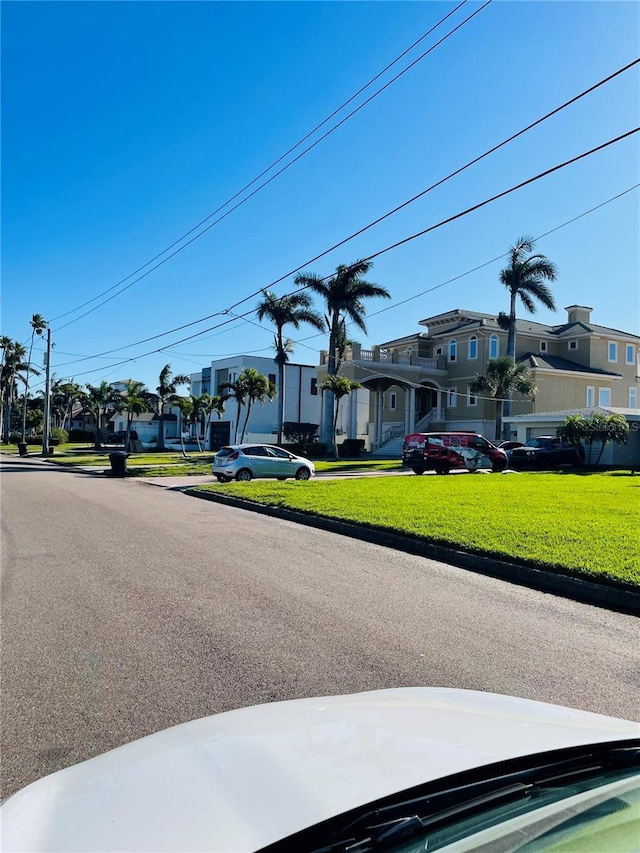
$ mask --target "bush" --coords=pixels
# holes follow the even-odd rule
[[[68,442],[69,438],[69,434],[67,430],[60,428],[53,427],[50,431],[50,445],[59,444],[63,444]]]
[[[338,446],[339,456],[342,458],[359,456],[364,450],[365,442],[363,439],[346,439],[342,444]]]
[[[319,425],[310,423],[288,422],[283,422],[283,434],[287,441],[293,444],[304,445],[309,445],[317,441]]]

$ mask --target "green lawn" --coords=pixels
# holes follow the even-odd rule
[[[301,483],[260,482],[202,485],[197,490],[214,491],[268,504],[416,535],[434,543],[456,546],[475,552],[521,560],[544,567],[590,576],[600,576],[640,586],[640,478],[624,472],[586,475],[562,473],[507,475],[469,475],[369,478]]]
[[[189,457],[194,460],[193,466],[187,462],[180,453],[166,452],[130,454],[127,460],[128,467],[156,465],[167,466],[175,465],[196,467],[196,462],[208,462],[208,471],[214,456],[209,452],[197,452],[189,453]],[[109,466],[109,453],[116,448],[97,453],[57,453],[52,457],[56,464],[74,466],[97,466],[104,465]]]

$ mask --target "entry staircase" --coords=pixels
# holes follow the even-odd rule
[[[396,424],[389,427],[383,431],[379,445],[372,450],[371,456],[375,458],[400,458],[402,455],[402,449],[405,433],[404,425],[400,424]],[[444,413],[442,409],[433,408],[424,416],[416,422],[412,432],[428,432],[431,424],[444,421]]]

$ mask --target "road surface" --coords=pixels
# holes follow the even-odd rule
[[[36,460],[2,457],[2,716],[3,796],[48,773],[167,726],[247,704],[397,686],[434,685],[477,689],[517,695],[637,719],[637,620],[418,557],[287,522],[199,500],[133,480],[114,480],[59,468]]]

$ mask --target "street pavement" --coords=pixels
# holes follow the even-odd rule
[[[177,490],[155,488],[137,480],[116,480],[53,466],[37,460],[2,456],[2,797],[43,775],[168,726],[205,715],[260,702],[409,685],[437,685],[513,694],[637,720],[638,621],[634,618],[500,581],[430,560],[284,521],[188,497]]]

